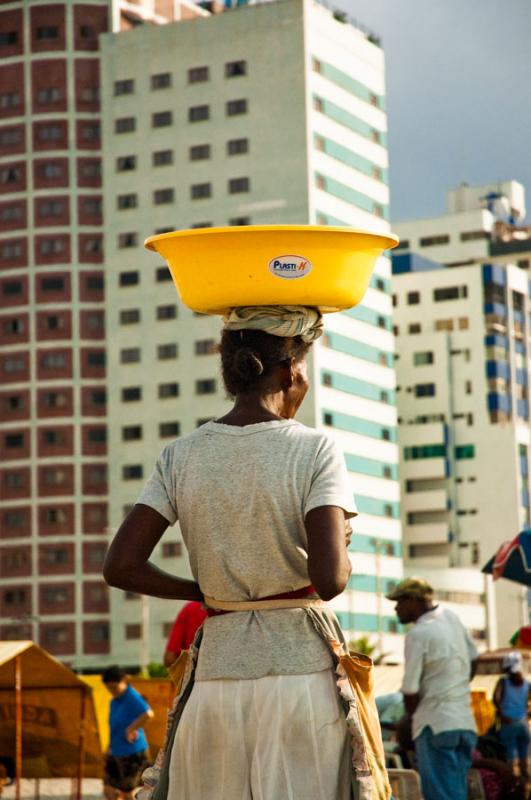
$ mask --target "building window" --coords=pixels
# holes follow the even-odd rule
[[[233,116],[247,113],[248,109],[248,103],[247,99],[238,99],[226,102],[226,116]]]
[[[6,167],[0,171],[0,184],[15,183],[22,179],[22,174],[20,168],[16,167]]]
[[[205,339],[203,340],[197,340],[195,343],[195,355],[204,355],[217,353],[217,345],[215,339]]]
[[[209,80],[209,66],[200,66],[188,70],[188,83],[193,83],[204,82]]]
[[[417,291],[407,292],[407,304],[411,305],[420,303],[420,293]]]
[[[133,132],[136,130],[136,117],[126,117],[126,118],[115,119],[115,133],[118,134]]]
[[[171,125],[173,121],[173,115],[171,111],[166,111],[162,112],[157,112],[152,114],[152,127],[155,128],[163,127]]]
[[[165,282],[173,280],[171,274],[167,267],[158,267],[156,269],[155,276],[156,282]]]
[[[411,334],[417,334],[421,333],[421,324],[419,323],[410,323],[408,326],[408,333]]]
[[[468,296],[467,285],[461,286],[453,286],[434,289],[433,294],[433,298],[435,302],[465,298]]]
[[[212,187],[211,183],[203,183],[199,184],[193,184],[190,188],[190,193],[191,199],[201,199],[210,198],[212,195]]]
[[[191,146],[189,150],[189,157],[191,161],[195,161],[200,160],[209,159],[211,155],[211,148],[209,144],[202,145]]]
[[[135,232],[126,232],[118,235],[117,240],[117,246],[122,249],[125,248],[136,247],[138,244],[138,234]]]
[[[142,387],[126,387],[121,390],[121,398],[122,402],[131,402],[140,401],[142,398]]]
[[[126,426],[122,427],[122,440],[127,441],[142,440],[142,426],[138,425],[133,425],[131,426]]]
[[[413,355],[413,360],[415,366],[419,365],[434,364],[434,353],[431,351],[422,351],[420,352],[415,352]]]
[[[166,72],[157,74],[151,76],[151,90],[157,90],[171,87],[172,83],[171,78],[171,73]]]
[[[415,397],[431,397],[435,396],[436,392],[436,388],[434,383],[427,383],[423,384],[419,384],[415,385],[414,390]]]
[[[12,45],[18,42],[18,31],[2,31],[0,34],[0,47]]]
[[[159,399],[175,398],[179,396],[179,384],[175,382],[168,383],[158,384],[158,395]]]
[[[21,101],[21,95],[17,92],[8,92],[0,95],[0,109],[10,109],[15,108],[20,105]]]
[[[129,271],[125,272],[121,272],[119,275],[119,287],[125,287],[137,285],[140,283],[140,275],[138,271]]]
[[[121,325],[134,324],[139,323],[141,318],[141,314],[140,309],[127,309],[120,311],[119,317]]]
[[[469,319],[464,317],[458,319],[458,326],[459,330],[467,330],[469,327]]]
[[[135,170],[136,168],[136,155],[130,155],[116,158],[116,171],[121,172]]]
[[[165,189],[158,189],[153,192],[153,204],[157,205],[174,203],[174,188],[167,188]]]
[[[247,216],[243,216],[241,217],[229,218],[229,226],[237,226],[241,227],[251,225],[251,218]]]
[[[157,320],[166,320],[175,319],[177,316],[177,305],[173,304],[158,306],[156,310],[156,316]]]
[[[152,166],[160,166],[169,165],[173,163],[173,150],[163,150],[159,151],[153,152],[152,157]]]
[[[107,441],[107,430],[104,428],[93,428],[88,431],[88,441],[92,444],[105,444]]]
[[[471,444],[455,446],[455,455],[456,459],[470,459],[475,457],[475,446]]]
[[[128,194],[118,195],[117,200],[117,209],[122,210],[136,208],[138,204],[138,197],[136,193],[130,193]]]
[[[242,177],[240,178],[229,179],[228,184],[228,191],[230,194],[245,193],[250,191],[250,179],[247,177]]]
[[[37,27],[36,35],[38,40],[51,40],[59,38],[59,30],[58,26],[51,26],[41,26]]]
[[[20,127],[6,128],[0,132],[0,145],[5,146],[9,146],[17,144],[21,142],[23,133]]]
[[[124,79],[122,80],[118,80],[114,82],[114,95],[117,96],[123,95],[130,94],[134,93],[135,87],[135,83],[133,79]]]
[[[454,327],[453,319],[445,319],[443,320],[435,320],[435,330],[439,331],[444,330],[449,331],[453,331]]]
[[[4,443],[5,447],[10,449],[23,447],[24,443],[24,438],[23,434],[9,434],[4,436]]]
[[[125,624],[125,640],[137,640],[141,639],[142,635],[142,628],[141,624],[135,623],[130,624]]]
[[[159,437],[163,438],[172,437],[176,437],[180,435],[180,422],[165,422],[159,424]]]
[[[197,106],[191,107],[188,110],[188,122],[195,122],[208,120],[210,116],[210,109],[208,105],[201,105]]]
[[[177,344],[171,343],[167,344],[158,345],[157,350],[157,358],[160,360],[164,360],[177,358],[178,352]]]
[[[4,597],[4,601],[6,605],[13,606],[21,605],[25,604],[26,600],[26,590],[22,589],[14,589],[5,591]]]
[[[240,60],[236,61],[228,62],[225,65],[225,77],[229,78],[241,76],[245,76],[247,73],[247,62],[244,60]]]
[[[443,235],[437,235],[425,237],[420,237],[419,243],[421,247],[444,245],[449,244],[450,240],[450,236],[442,234]]]
[[[140,348],[134,347],[136,348],[125,348],[120,351],[120,363],[124,364],[137,363],[141,362],[141,352]]]
[[[227,141],[226,149],[229,156],[233,155],[244,154],[249,152],[249,140],[246,138],[241,138],[237,139],[234,139]]]
[[[198,395],[214,394],[216,391],[216,379],[201,379],[195,381],[195,393]]]
[[[138,480],[143,478],[143,466],[137,464],[135,465],[127,465],[123,466],[122,471],[122,480]]]
[[[4,361],[3,370],[6,373],[11,374],[16,372],[20,372],[24,371],[26,366],[24,358],[14,358],[8,358]]]

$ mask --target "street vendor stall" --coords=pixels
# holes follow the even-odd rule
[[[81,781],[83,777],[101,777],[102,754],[91,689],[69,669],[31,641],[0,641],[0,756],[13,764],[16,783],[16,798],[20,797],[20,778],[72,778],[77,782],[72,796],[78,800],[81,796]]]

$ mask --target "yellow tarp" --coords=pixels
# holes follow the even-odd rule
[[[22,778],[73,777],[77,776],[83,697],[85,706],[85,734],[83,772],[84,777],[101,777],[102,752],[91,690],[73,672],[31,641],[0,642],[0,752],[3,756],[15,760],[15,659],[20,656],[22,692],[22,753],[23,757]]]

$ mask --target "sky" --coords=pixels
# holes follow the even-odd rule
[[[520,181],[526,189],[527,221],[531,220],[531,0],[334,0],[334,5],[381,38],[386,58],[386,72],[392,221],[437,216],[445,212],[446,191],[464,182],[475,185],[513,179]]]

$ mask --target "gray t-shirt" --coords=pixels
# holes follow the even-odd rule
[[[178,519],[189,557],[192,573],[204,594],[224,601],[243,601],[296,590],[310,584],[307,568],[307,539],[303,519],[311,509],[327,504],[342,507],[347,517],[355,516],[356,509],[343,456],[337,444],[324,433],[304,426],[293,420],[279,420],[238,427],[209,421],[191,434],[171,443],[162,451],[155,468],[137,501],[155,509],[173,525]],[[284,609],[261,612],[238,612],[206,619],[196,675],[197,680],[224,678],[256,678],[271,674],[300,674],[326,669],[332,664],[327,646],[317,635],[304,609]]]

